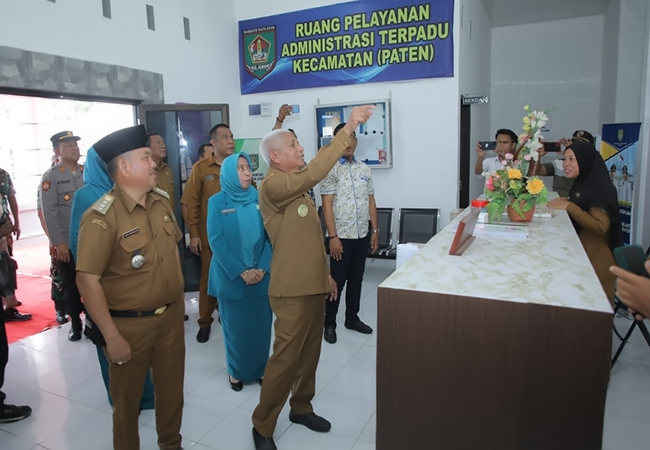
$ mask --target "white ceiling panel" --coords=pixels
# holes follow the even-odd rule
[[[569,18],[603,14],[610,0],[482,0],[493,27],[498,27],[559,20]]]

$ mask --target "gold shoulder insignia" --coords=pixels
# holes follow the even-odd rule
[[[165,191],[157,187],[155,187],[154,186],[153,191],[164,197],[168,199],[170,199],[170,198],[169,194]]]
[[[96,211],[103,215],[105,215],[111,206],[115,199],[114,195],[107,194],[102,197],[94,204],[92,208]]]

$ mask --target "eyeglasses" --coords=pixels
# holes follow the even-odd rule
[[[350,134],[350,136],[351,138],[356,140],[357,139],[356,132],[354,132]]]

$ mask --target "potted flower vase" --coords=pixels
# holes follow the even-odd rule
[[[535,211],[535,205],[528,211],[523,212],[523,208],[526,202],[524,201],[519,201],[514,198],[511,204],[507,205],[507,211],[510,221],[515,222],[531,222]],[[510,205],[518,201],[523,213],[523,217]]]

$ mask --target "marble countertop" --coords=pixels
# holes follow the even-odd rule
[[[469,213],[469,207],[442,230],[379,286],[379,288],[408,290],[526,303],[543,304],[612,313],[610,304],[576,234],[566,211],[559,211],[553,218],[534,218],[530,225],[530,236],[525,239],[514,239],[478,236],[462,256],[449,256],[449,249],[455,233],[456,223]]]

